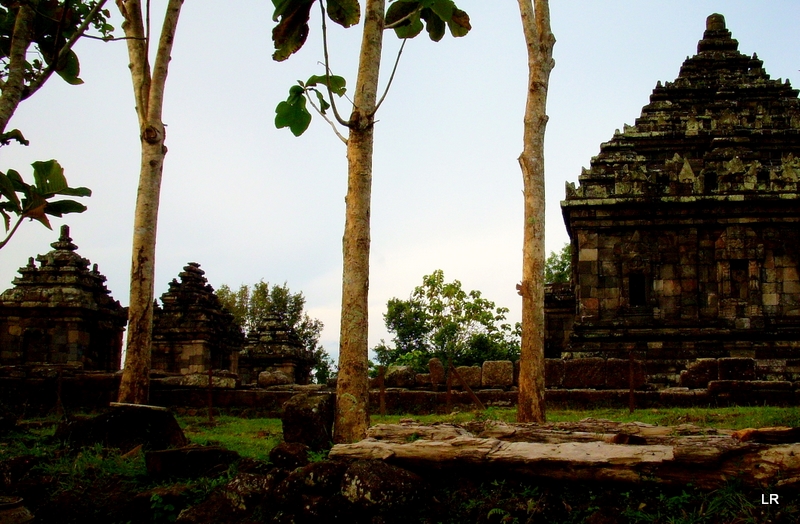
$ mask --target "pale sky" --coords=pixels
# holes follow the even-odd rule
[[[156,296],[161,295],[187,262],[199,262],[213,287],[258,282],[284,283],[306,295],[308,313],[326,324],[321,341],[328,352],[337,355],[346,175],[345,147],[318,116],[301,139],[274,127],[274,109],[294,82],[323,72],[318,10],[313,10],[311,35],[303,50],[282,64],[271,61],[272,2],[265,0],[218,1],[186,1],[181,14],[166,90],[164,113],[169,151],[165,163],[158,230]],[[522,149],[522,126],[527,76],[525,51],[517,3],[511,0],[461,0],[456,3],[471,15],[473,30],[464,38],[431,42],[424,33],[407,44],[392,89],[378,115],[374,160],[370,294],[370,347],[390,337],[381,318],[390,297],[406,298],[423,277],[436,269],[510,310],[509,320],[520,320],[521,300],[514,287],[521,279],[522,181],[517,158]],[[771,77],[789,79],[800,88],[800,0],[707,0],[564,0],[551,2],[551,23],[556,40],[548,103],[549,120],[546,143],[547,251],[558,250],[568,239],[559,208],[566,180],[576,182],[582,168],[619,127],[634,123],[657,81],[673,81],[686,57],[694,54],[708,15],[721,12],[744,54],[758,53]],[[70,184],[93,189],[86,213],[53,220],[52,233],[37,223],[25,223],[0,255],[0,290],[6,289],[29,257],[48,252],[61,224],[68,223],[79,253],[99,266],[115,299],[127,306],[133,212],[139,168],[139,142],[125,44],[85,40],[76,47],[85,84],[71,87],[56,77],[17,110],[8,127],[21,129],[32,145],[3,147],[0,169],[14,168],[32,182],[31,162],[55,158],[63,165]],[[354,84],[361,26],[347,30],[328,24],[332,70]],[[385,84],[400,43],[393,34],[386,34],[382,77]],[[153,13],[163,13],[164,0],[153,2]]]

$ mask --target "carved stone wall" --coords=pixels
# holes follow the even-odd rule
[[[800,175],[800,98],[788,81],[771,80],[758,57],[741,54],[721,15],[711,15],[697,54],[684,62],[676,81],[657,85],[635,124],[615,133],[579,177],[579,188],[569,183],[562,209],[572,245],[576,313],[568,351],[580,356],[624,357],[631,351],[646,362],[650,380],[668,385],[677,384],[686,365],[698,358],[745,357],[759,359],[787,359],[800,357],[800,197],[797,186]]]
[[[51,244],[53,248],[48,254],[36,256],[39,265],[30,257],[28,265],[19,269],[20,276],[13,280],[14,287],[0,294],[0,365],[17,365],[38,363],[47,364],[78,364],[87,370],[115,371],[119,369],[123,334],[127,318],[127,310],[111,297],[96,264],[89,270],[90,261],[76,254],[77,247],[70,238],[68,226],[64,225],[58,241]]]

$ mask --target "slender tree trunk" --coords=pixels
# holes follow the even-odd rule
[[[158,209],[164,157],[166,153],[164,124],[161,120],[164,90],[175,32],[183,0],[169,0],[157,52],[152,77],[149,64],[147,34],[144,28],[141,3],[137,0],[116,0],[124,19],[123,26],[127,40],[136,107],[140,128],[141,150],[141,166],[134,221],[129,316],[126,359],[119,394],[119,402],[143,404],[148,402],[154,289],[155,253]]]
[[[339,364],[334,439],[336,443],[349,443],[363,439],[369,426],[368,351],[368,294],[370,235],[370,212],[374,119],[382,45],[385,0],[367,0],[366,11],[355,93],[354,109],[350,119],[350,130],[347,148],[348,168],[348,187],[346,199],[346,218],[343,242],[343,274]]]
[[[8,59],[9,63],[8,68],[9,73],[2,88],[2,95],[0,95],[0,134],[4,133],[9,121],[13,115],[22,98],[24,83],[26,53],[32,38],[31,26],[35,17],[35,12],[33,7],[27,3],[20,3],[18,10],[12,35]]]
[[[518,0],[528,53],[529,83],[524,122],[524,147],[519,159],[524,181],[524,219],[523,274],[520,290],[522,295],[522,331],[517,421],[522,422],[545,422],[544,337],[545,198],[544,145],[545,130],[548,118],[546,114],[546,102],[550,71],[554,66],[552,55],[555,39],[550,29],[548,0]]]

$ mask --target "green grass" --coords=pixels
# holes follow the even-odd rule
[[[176,417],[186,436],[193,443],[203,445],[218,445],[237,452],[242,456],[260,460],[267,461],[270,450],[282,441],[282,429],[280,419],[253,418],[247,419],[228,416],[215,417],[213,425],[209,425],[206,417]]]
[[[673,408],[636,410],[632,414],[626,409],[614,409],[608,408],[585,410],[549,410],[547,414],[547,422],[576,422],[585,418],[606,419],[619,422],[631,422],[635,421],[658,425],[671,426],[685,424],[722,429],[736,429],[778,426],[800,427],[800,407],[728,407],[726,408]],[[383,417],[376,415],[371,416],[371,424],[398,423],[401,419],[408,418],[424,424],[430,424],[436,422],[461,423],[476,420],[498,420],[511,423],[516,422],[516,408],[497,408],[489,407],[485,412],[475,411],[456,412],[445,415],[387,415]]]

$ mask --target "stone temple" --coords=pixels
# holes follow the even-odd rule
[[[569,333],[555,346],[565,356],[635,357],[646,361],[650,381],[676,384],[681,370],[700,358],[746,357],[758,361],[800,359],[800,197],[797,190],[800,173],[800,98],[788,81],[770,79],[757,55],[742,55],[721,14],[708,16],[706,29],[695,56],[686,59],[675,82],[658,83],[639,118],[600,146],[600,152],[580,175],[578,188],[569,182],[561,208],[572,246],[572,277],[575,305],[573,322],[561,323]]]
[[[18,269],[21,276],[14,280],[14,287],[0,294],[0,365],[52,364],[59,365],[74,365],[86,370],[99,371],[115,371],[119,369],[123,333],[127,320],[127,310],[111,297],[105,285],[106,277],[99,273],[97,265],[89,269],[90,261],[78,255],[76,246],[70,237],[68,225],[61,226],[60,238],[52,244],[53,251],[36,257],[39,267],[32,257],[27,266]]]

